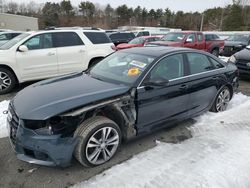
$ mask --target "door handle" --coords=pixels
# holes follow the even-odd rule
[[[81,49],[80,48],[79,53],[82,53],[86,51],[82,49]]]
[[[188,87],[189,86],[184,84],[180,86],[179,89],[182,90],[186,90]]]
[[[56,54],[54,52],[50,52],[46,55],[48,56],[52,56]]]
[[[220,78],[216,76],[215,76],[211,78],[214,80],[218,80]]]

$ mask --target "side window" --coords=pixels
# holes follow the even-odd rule
[[[202,34],[198,34],[197,37],[198,37],[198,41],[201,42],[203,41],[203,35]]]
[[[19,33],[12,33],[12,38],[16,37],[17,36],[21,34]]]
[[[27,41],[23,44],[26,45],[29,50],[42,49],[42,35],[37,35],[31,38]]]
[[[53,33],[53,37],[55,44],[56,47],[66,47],[73,46],[84,45],[82,41],[78,35],[76,33],[72,32],[56,32],[58,33]]]
[[[107,33],[95,32],[84,32],[85,36],[87,36],[88,39],[94,44],[98,44],[111,43],[111,41],[106,34]]]
[[[150,35],[148,31],[144,31],[143,34],[143,36],[149,36]]]
[[[144,32],[138,32],[137,36],[135,37],[139,37],[144,36],[143,33]]]
[[[0,40],[8,40],[8,38],[6,34],[2,34],[1,36],[0,34]]]
[[[190,34],[187,38],[188,41],[189,39],[189,42],[194,43],[195,41],[195,35],[194,34]]]
[[[189,64],[190,72],[191,74],[195,74],[207,71],[214,69],[214,68],[211,64],[207,56],[202,54],[196,53],[187,53],[187,57]]]
[[[26,45],[29,50],[43,49],[47,48],[51,48],[53,47],[52,34],[48,33],[45,34],[37,35],[31,38],[24,43],[24,45]]]
[[[205,37],[206,41],[208,41],[212,40],[212,35],[208,34],[206,34]]]
[[[182,54],[179,54],[175,55],[169,56],[161,60],[158,63],[152,70],[150,74],[150,80],[158,79],[162,79],[169,80],[181,77],[185,76],[184,75],[184,67],[183,58]]]
[[[216,69],[222,68],[225,66],[223,65],[219,62],[215,60],[214,59],[209,57],[209,58]]]

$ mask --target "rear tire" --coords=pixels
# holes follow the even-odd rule
[[[0,94],[4,94],[8,93],[13,90],[13,89],[15,86],[17,82],[16,81],[15,75],[9,70],[5,68],[0,68]]]
[[[215,112],[221,112],[226,110],[230,100],[231,100],[231,94],[229,88],[226,86],[221,89],[221,90],[217,95],[212,107],[210,110],[210,111]]]
[[[97,166],[105,163],[111,159],[116,153],[119,146],[121,142],[121,132],[119,127],[116,123],[109,119],[105,117],[101,116],[97,116],[86,120],[79,126],[75,132],[74,137],[78,137],[79,139],[78,143],[75,149],[74,154],[75,158],[84,166],[89,167]]]

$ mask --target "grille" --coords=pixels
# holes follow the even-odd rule
[[[10,138],[13,144],[17,143],[16,142],[16,137],[17,131],[19,124],[19,119],[16,113],[15,112],[13,107],[11,103],[10,102],[9,108],[9,112],[10,114],[8,119],[10,126]]]
[[[238,69],[249,70],[250,72],[250,66],[246,65],[249,63],[250,63],[250,61],[242,60],[238,60],[236,64],[236,67],[237,65]]]

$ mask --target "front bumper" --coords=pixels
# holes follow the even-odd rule
[[[13,133],[10,120],[7,120],[10,132],[10,139],[14,149],[17,155],[17,158],[23,161],[34,164],[49,166],[56,166],[65,167],[70,166],[73,152],[75,147],[77,143],[77,139],[70,137],[65,138],[61,138],[60,135],[48,135],[44,136],[42,135],[38,135],[35,131],[25,128],[22,124],[20,119],[18,128],[14,132],[15,136],[15,140],[13,142]]]

